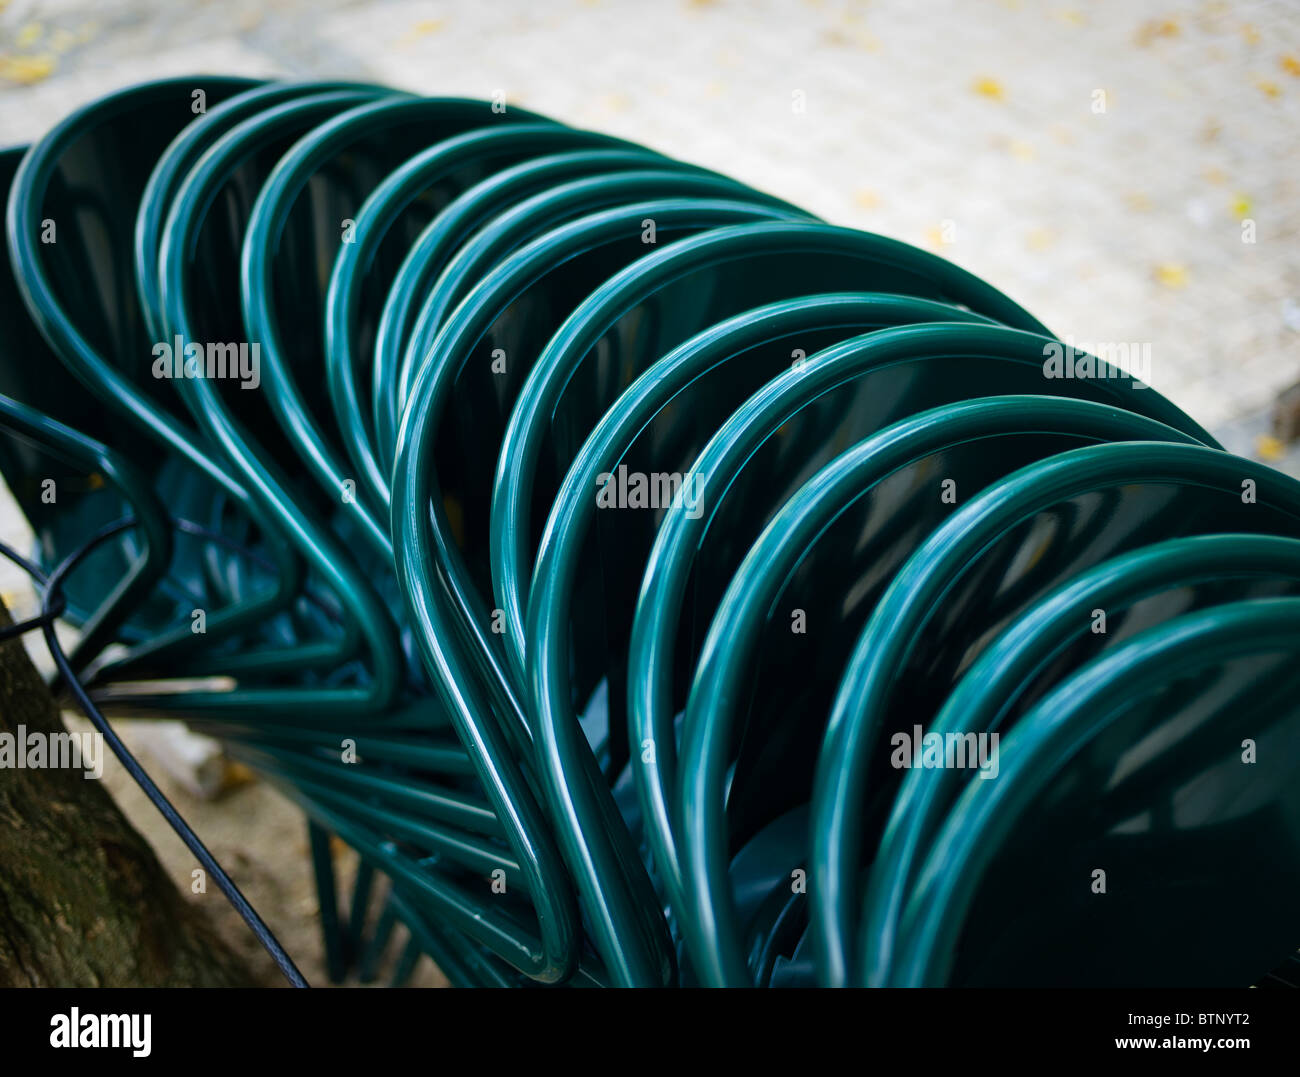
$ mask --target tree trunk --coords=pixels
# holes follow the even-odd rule
[[[0,766],[0,986],[245,986],[254,983],[253,975],[216,934],[203,911],[183,897],[143,838],[132,828],[98,780],[88,780],[81,769],[18,769]],[[31,663],[20,640],[0,643],[0,732],[57,733],[66,731],[51,694]],[[11,623],[7,612],[0,603],[0,624]]]

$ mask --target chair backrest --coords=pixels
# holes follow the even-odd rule
[[[1294,907],[1300,892],[1300,865],[1294,857],[1261,855],[1259,850],[1292,847],[1300,798],[1293,747],[1300,742],[1299,704],[1300,598],[1247,600],[1190,614],[1138,635],[1075,673],[1027,713],[1002,744],[998,781],[971,780],[932,846],[906,911],[891,984],[1062,982],[1095,985],[1252,984],[1294,946]],[[1243,766],[1243,740],[1277,746]],[[1104,881],[1131,878],[1137,871],[1144,882],[1128,892]],[[1138,746],[1119,767],[1114,745]],[[1192,786],[1199,793],[1189,815],[1182,801]],[[1084,915],[1097,931],[1076,931]],[[1207,925],[1234,925],[1234,930],[1205,931]],[[1017,914],[1007,916],[1009,893]]]
[[[947,263],[893,240],[813,222],[772,222],[741,226],[672,246],[624,269],[581,303],[550,340],[521,391],[502,445],[499,473],[493,492],[492,570],[497,601],[512,624],[511,639],[522,639],[522,600],[527,595],[533,557],[549,505],[582,442],[623,390],[666,351],[715,323],[769,301],[842,289],[883,291],[958,304],[986,317],[1003,317],[1020,328],[1038,324],[1004,296]],[[609,580],[612,605],[630,605],[636,592]],[[823,417],[811,436],[817,441]]]
[[[848,950],[849,917],[860,899],[856,875],[864,828],[867,790],[872,781],[893,773],[880,744],[895,729],[930,721],[943,701],[927,693],[915,670],[924,664],[941,683],[971,651],[1065,579],[1129,547],[1178,536],[1227,531],[1293,535],[1300,517],[1300,483],[1266,467],[1207,447],[1149,442],[1093,446],[1063,453],[1005,478],[971,499],[928,537],[890,584],[857,640],[838,689],[818,767],[813,809],[814,871],[840,888],[834,896],[813,893],[813,926],[825,954],[842,954]],[[951,628],[940,641],[924,629],[940,619]],[[981,571],[991,564],[1006,564],[1005,580]],[[1258,495],[1245,502],[1243,483],[1257,483]],[[1079,533],[1091,534],[1091,541],[1078,542]],[[1014,602],[998,601],[1011,592]]]
[[[372,395],[377,446],[385,472],[391,472],[399,418],[399,384],[402,374],[402,363],[424,298],[457,250],[494,217],[535,195],[575,178],[655,166],[691,168],[640,148],[597,149],[551,154],[524,162],[485,178],[450,202],[413,242],[389,290],[376,334]],[[579,143],[591,136],[587,132],[564,130]]]
[[[697,967],[723,980],[722,969],[742,969],[743,941],[730,887],[710,861],[766,826],[782,812],[807,803],[825,731],[823,722],[850,648],[880,594],[924,536],[950,511],[941,491],[951,481],[969,497],[1007,473],[1080,444],[1191,439],[1157,421],[1100,404],[1062,397],[990,397],[938,408],[897,423],[840,455],[790,498],[746,556],[717,610],[695,671],[682,729],[683,748],[677,776],[681,854]],[[873,783],[872,812],[894,792],[891,781]],[[839,579],[827,602],[809,580]],[[717,779],[729,775],[725,791]]]
[[[1134,635],[1177,616],[1245,598],[1294,595],[1300,588],[1300,539],[1233,533],[1174,539],[1125,553],[1073,578],[1043,598],[988,645],[970,665],[930,728],[937,734],[998,732],[1001,738],[1035,702],[1088,661],[1109,652]],[[873,987],[886,984],[895,953],[898,923],[911,885],[932,840],[961,790],[961,772],[915,769],[905,775],[872,866],[857,944],[861,973]]]

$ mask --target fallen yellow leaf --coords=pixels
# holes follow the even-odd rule
[[[1269,434],[1259,434],[1256,439],[1256,454],[1260,460],[1275,461],[1281,459],[1285,453],[1285,446],[1279,438]]]
[[[1156,281],[1166,287],[1180,289],[1186,286],[1189,278],[1188,270],[1180,263],[1160,263],[1155,267],[1154,274]]]
[[[418,21],[411,25],[396,42],[400,46],[408,46],[424,38],[440,32],[446,25],[446,19],[432,18]]]
[[[1178,36],[1181,28],[1175,19],[1157,19],[1147,21],[1140,26],[1135,36],[1136,43],[1142,47],[1146,47],[1158,39]]]
[[[54,57],[46,54],[9,57],[0,57],[0,78],[23,85],[30,85],[44,80],[53,72],[55,65]]]

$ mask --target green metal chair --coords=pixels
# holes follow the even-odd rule
[[[655,166],[692,168],[639,148],[593,149],[546,155],[499,171],[477,183],[446,205],[412,244],[387,294],[375,337],[372,393],[373,427],[384,470],[391,473],[399,419],[398,388],[402,361],[426,295],[452,258],[473,235],[495,217],[531,197],[572,179]],[[585,144],[593,137],[587,132],[564,130],[574,144]]]
[[[998,731],[1002,737],[1029,707],[1084,663],[1109,653],[1137,633],[1165,623],[1169,619],[1238,600],[1294,594],[1300,586],[1300,540],[1235,532],[1174,539],[1146,546],[1104,562],[1062,584],[991,641],[963,675],[930,728],[937,734]],[[961,787],[952,772],[917,769],[905,775],[871,869],[856,950],[868,984],[881,987],[888,982],[901,914],[920,864]],[[1094,631],[1097,609],[1106,613],[1106,632]]]
[[[175,536],[149,479],[132,462],[83,431],[111,434],[93,397],[78,383],[60,384],[48,375],[58,361],[25,308],[8,257],[0,266],[0,315],[6,328],[0,352],[0,462],[0,471],[37,538],[36,561],[50,570],[90,535],[127,513],[139,522],[131,538],[99,548],[68,580],[66,618],[78,626],[82,634],[70,657],[74,668],[83,672],[141,611],[170,569]],[[0,152],[0,190],[6,194],[25,149],[15,148]]]
[[[267,400],[294,450],[357,529],[357,534],[381,558],[391,558],[391,545],[384,525],[368,505],[366,481],[342,462],[347,451],[325,433],[331,412],[330,381],[295,377],[330,367],[326,358],[328,298],[317,274],[301,271],[318,258],[331,262],[353,237],[354,224],[368,197],[387,175],[418,152],[456,135],[493,126],[511,128],[506,141],[490,140],[487,148],[512,160],[509,145],[521,135],[518,124],[550,122],[519,109],[501,115],[481,100],[419,98],[378,101],[350,110],[305,136],[288,151],[256,198],[244,237],[241,296],[248,338],[261,343]],[[427,170],[424,157],[406,177],[414,186],[405,196],[447,199],[481,176],[483,144],[473,140],[434,158]],[[407,216],[408,243],[432,214],[432,207],[418,205]],[[310,223],[332,221],[336,235],[322,242]],[[285,332],[285,316],[291,311],[295,332]]]
[[[216,103],[254,84],[246,80],[185,80],[151,84],[111,97],[77,113],[34,147],[22,162],[9,202],[9,240],[27,305],[58,355],[95,395],[101,416],[123,414],[162,441],[167,450],[161,455],[142,438],[126,443],[139,465],[158,477],[160,495],[184,514],[205,520],[216,497],[240,502],[245,495],[204,449],[202,440],[169,410],[168,386],[153,376],[154,352],[145,333],[129,262],[109,260],[115,274],[97,280],[103,301],[97,313],[89,303],[79,303],[74,316],[67,304],[88,294],[71,289],[103,262],[101,250],[128,250],[128,236],[113,239],[114,233],[132,225],[158,151],[177,130],[193,131],[207,118],[198,106]],[[158,673],[196,675],[215,664],[225,673],[239,673],[241,656],[225,653],[213,662],[216,641],[243,630],[260,630],[269,610],[297,595],[301,573],[289,547],[273,531],[261,530],[267,553],[277,564],[273,579],[261,590],[279,590],[266,601],[249,603],[244,609],[217,609],[203,588],[213,577],[194,570],[195,557],[184,558],[186,595],[198,594],[179,618],[152,624],[128,637],[134,643],[126,655],[101,671],[101,679]],[[63,221],[65,242],[37,243],[40,220]],[[204,640],[191,631],[189,609],[197,604],[211,613]],[[255,666],[267,663],[265,654],[241,660]],[[181,537],[190,550],[196,540]]]
[[[658,532],[641,585],[628,653],[630,744],[654,747],[650,760],[635,770],[654,857],[670,894],[683,898],[674,849],[677,759],[673,720],[685,691],[674,691],[674,671],[695,669],[696,649],[681,657],[677,639],[701,640],[743,555],[785,500],[810,477],[811,467],[831,459],[849,445],[918,410],[992,394],[1040,393],[1047,389],[1122,407],[1201,434],[1197,426],[1151,391],[1135,389],[1123,379],[1106,376],[1056,383],[1042,378],[1043,337],[997,325],[925,324],[878,330],[831,346],[764,385],[735,412],[689,467],[704,478],[701,500],[690,513],[681,505],[670,508]],[[819,445],[817,452],[786,450],[786,444],[800,438],[801,429]],[[549,689],[547,714],[555,714],[559,697]],[[944,509],[937,487],[929,511]]]
[[[402,652],[390,612],[319,515],[328,509],[297,494],[288,470],[296,460],[261,398],[263,394],[236,388],[219,389],[211,378],[183,378],[176,385],[195,422],[248,485],[253,502],[311,569],[312,576],[337,597],[343,631],[302,645],[298,668],[340,668],[364,646],[369,669],[355,685],[320,684],[297,687],[251,687],[240,693],[246,706],[288,717],[304,710],[348,716],[359,712],[380,715],[397,700],[406,682]],[[235,125],[215,142],[183,180],[174,197],[159,255],[163,324],[168,336],[189,340],[242,340],[265,345],[241,325],[238,306],[239,254],[246,219],[211,212],[225,191],[248,211],[251,198],[237,199],[240,189],[255,195],[287,148],[305,133],[365,99],[350,91],[306,97],[276,106]],[[194,695],[187,702],[195,711],[228,706],[220,697]],[[264,385],[277,375],[266,367],[266,352],[262,350],[259,382]]]
[[[647,170],[613,176],[600,175],[556,185],[509,207],[480,228],[452,257],[432,286],[413,329],[403,357],[398,384],[399,401],[403,410],[408,404],[414,382],[450,313],[490,271],[507,257],[550,230],[606,208],[673,196],[736,199],[787,211],[787,216],[804,217],[808,215],[781,201],[716,174],[697,169],[687,169],[668,161],[651,161]],[[635,232],[644,247],[657,244],[659,220],[644,216]],[[581,284],[554,297],[559,311],[573,305],[585,296]],[[599,282],[591,277],[590,288]]]
[[[10,255],[15,279],[32,319],[56,356],[78,377],[76,389],[27,375],[23,396],[41,393],[41,409],[104,441],[121,406],[112,389],[117,376],[103,364],[118,361],[148,371],[151,347],[141,332],[128,268],[122,261],[122,231],[133,216],[132,205],[147,177],[142,174],[174,132],[202,117],[198,111],[257,84],[242,79],[180,79],[133,88],[84,108],[62,123],[28,152],[7,190]],[[120,446],[169,502],[189,509],[203,502],[187,494],[184,470],[139,442]],[[112,576],[81,572],[71,588],[74,608],[92,605],[103,595],[85,591]],[[175,567],[187,577],[166,585],[176,598],[204,585],[188,561]],[[132,623],[124,627],[125,639],[140,640],[149,629]],[[113,555],[110,546],[93,555],[98,561]],[[118,544],[130,545],[135,539],[125,535]]]
[[[334,419],[372,511],[387,511],[390,496],[388,475],[382,465],[370,420],[372,402],[363,396],[374,376],[364,365],[365,341],[375,339],[379,318],[390,297],[398,269],[406,263],[421,237],[433,226],[472,179],[567,147],[628,146],[609,138],[552,124],[509,124],[456,136],[422,151],[396,169],[367,197],[353,224],[350,241],[341,246],[331,276],[326,302],[324,352]]]
[[[1259,855],[1260,848],[1294,849],[1297,794],[1295,745],[1300,734],[1295,657],[1300,647],[1300,599],[1282,598],[1239,602],[1193,613],[1138,635],[1085,666],[1043,698],[1012,728],[1001,748],[1001,773],[997,781],[971,780],[934,841],[907,906],[890,982],[898,986],[951,984],[964,965],[978,981],[1132,983],[1161,984],[1248,984],[1273,966],[1279,934],[1293,931],[1300,859]],[[1032,855],[1035,874],[1052,895],[1058,930],[1033,932],[1036,945],[1065,960],[1072,975],[1025,957],[1023,945],[990,955],[990,948],[1007,942],[1006,913],[989,913],[1005,887],[981,901],[997,868],[1026,877],[1017,867]],[[1063,927],[1086,914],[1099,928],[1071,947]],[[1116,775],[1115,743],[1143,746],[1139,760]],[[1259,741],[1275,749],[1244,765],[1243,744]],[[1195,810],[1184,819],[1177,803],[1196,788]],[[1111,887],[1101,895],[1091,885],[1099,867]],[[1112,808],[1110,816],[1097,819],[1097,806]]]
[[[71,117],[24,155],[1,154],[12,268],[0,277],[0,305],[14,328],[0,352],[0,463],[38,537],[37,561],[4,549],[37,583],[42,610],[3,635],[41,630],[67,688],[296,985],[303,978],[213,858],[113,735],[95,701],[192,717],[304,809],[327,975],[373,981],[403,922],[392,982],[402,984],[426,954],[459,986],[513,986],[1283,982],[1300,879],[1296,797],[1300,484],[1229,454],[1169,401],[1092,356],[1058,379],[1044,361],[1063,346],[1008,297],[940,259],[884,238],[834,227],[755,189],[645,149],[487,102],[418,98],[365,84],[182,78],[115,94]],[[884,748],[902,732],[1001,736],[998,779],[899,765]],[[255,356],[256,386],[184,365],[187,344],[209,341]],[[616,488],[628,476],[677,479],[648,507]],[[336,837],[357,851],[360,868],[345,894],[330,850]],[[53,630],[60,616],[84,630],[70,661]],[[156,376],[157,349],[180,344],[181,368]],[[1186,944],[1202,919],[1218,925],[1211,946]],[[1099,866],[1113,882],[1103,897],[1087,885]],[[208,612],[207,633],[190,632],[191,609]],[[230,690],[186,678],[231,677]]]
[[[682,749],[677,773],[679,836],[675,857],[681,867],[693,964],[706,984],[749,985],[742,928],[726,873],[729,846],[768,823],[773,815],[809,799],[822,731],[816,719],[792,722],[790,716],[826,714],[838,673],[872,605],[915,546],[950,511],[940,495],[941,481],[954,481],[967,498],[997,478],[1079,443],[1191,439],[1163,424],[1105,405],[1061,397],[988,397],[934,409],[891,426],[837,457],[787,500],[746,556],[718,607],[700,652],[681,729]],[[791,609],[804,613],[804,632],[791,632]],[[829,577],[841,584],[828,595],[814,584]],[[760,790],[764,795],[743,800],[746,790]]]
[[[872,772],[880,775],[880,739],[897,726],[928,725],[943,699],[918,698],[915,662],[927,661],[934,682],[942,685],[972,642],[988,631],[1002,627],[1047,590],[1125,547],[1175,536],[1246,530],[1263,534],[1294,534],[1300,512],[1300,484],[1262,465],[1203,446],[1132,442],[1075,449],[1019,471],[972,498],[931,534],[892,581],[857,640],[838,689],[820,756],[813,798],[813,854],[809,868],[813,936],[830,983],[858,980],[848,959],[853,943],[853,911],[860,903],[858,868],[866,834],[864,807]],[[1024,581],[1014,604],[989,606],[989,581],[979,573],[980,562],[1028,544],[1039,550],[1019,567]],[[1086,547],[1068,543],[1073,531],[1090,512],[1108,524]],[[937,642],[923,631],[940,614],[946,619],[961,615],[960,630]],[[1257,482],[1257,500],[1243,501],[1244,482]],[[905,703],[897,698],[904,681],[910,690]],[[1116,493],[1114,500],[1097,497],[1106,490]]]
[[[601,770],[610,784],[622,778],[629,757],[626,735],[618,725],[623,711],[615,688],[594,683],[607,668],[615,679],[630,627],[632,604],[621,581],[638,582],[659,516],[658,512],[598,513],[595,494],[600,476],[613,474],[644,440],[640,465],[649,470],[674,469],[690,462],[685,453],[713,430],[754,387],[789,365],[791,341],[815,348],[818,342],[854,335],[863,329],[913,319],[979,317],[932,301],[885,295],[838,294],[779,303],[738,315],[687,341],[645,372],[608,412],[575,459],[546,525],[529,601],[528,656],[532,712],[545,723],[564,729],[578,728],[577,701],[590,700],[580,721]],[[603,571],[595,578],[582,569],[599,562]],[[642,745],[635,743],[632,758],[642,755]],[[594,532],[600,547],[589,544]],[[657,856],[653,867],[663,870]]]
[[[461,924],[483,924],[469,931],[482,935],[495,931],[493,943],[539,976],[551,975],[537,951],[526,946],[527,931],[514,929],[484,910],[485,902],[456,881],[458,870],[480,871],[502,866],[517,883],[519,870],[501,850],[498,825],[479,794],[463,780],[448,787],[430,774],[382,766],[376,774],[370,766],[376,746],[370,738],[357,743],[365,761],[359,766],[339,764],[338,733],[324,743],[295,744],[274,728],[228,731],[239,738],[238,751],[268,773],[290,775],[297,788],[310,797],[310,811],[335,833],[345,834],[329,811],[348,807],[348,797],[380,798],[417,817],[403,827],[393,822],[393,813],[360,813],[375,829],[346,831],[363,853],[382,849],[382,867],[424,880],[424,890],[437,895],[442,910],[458,910]],[[199,238],[205,223],[201,210],[247,160],[255,168],[259,146],[283,144],[287,125],[310,124],[314,117],[309,100],[267,112],[232,129],[216,143],[180,188],[163,247],[163,292],[172,331],[186,334],[186,317],[195,307],[183,254],[203,249]],[[220,403],[204,399],[206,384],[199,384],[190,399],[200,422],[235,425],[240,421]],[[288,701],[298,707],[308,705],[314,722],[327,707],[352,711],[352,702],[336,686],[315,691],[310,703]],[[439,715],[425,705],[408,718],[409,709],[384,717],[385,727],[413,721],[418,730],[442,725]],[[412,853],[397,850],[388,839],[395,829],[408,844],[441,857],[441,868],[435,875],[418,865]],[[375,650],[392,670],[392,658],[401,653],[395,645],[383,643],[383,620],[371,604],[372,636],[381,642]],[[297,512],[288,482],[282,480],[270,511]],[[422,752],[402,745],[400,761],[420,760]],[[343,591],[354,604],[360,589],[351,581]],[[330,542],[325,525],[316,525],[318,541]],[[246,443],[231,442],[231,454],[247,453]],[[346,571],[345,559],[332,553],[330,563]],[[463,779],[465,767],[454,764],[453,775]],[[529,950],[526,960],[517,956],[520,946]],[[329,881],[318,876],[323,892]],[[307,690],[295,693],[302,700]]]

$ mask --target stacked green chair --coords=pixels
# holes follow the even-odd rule
[[[403,924],[390,982],[405,983],[424,954],[457,986],[843,986],[1294,983],[1300,889],[1300,483],[1230,453],[1157,391],[1091,355],[1057,378],[1047,360],[1065,347],[1013,300],[952,264],[893,240],[828,224],[770,195],[659,153],[495,102],[420,97],[371,85],[194,78],[147,83],[87,106],[29,149],[0,153],[10,256],[0,283],[0,466],[38,540],[35,552],[5,551],[35,579],[43,612],[5,633],[43,630],[60,666],[59,686],[108,729],[102,712],[185,716],[295,800],[306,816],[328,976],[373,981]],[[302,977],[223,874],[223,887],[294,983]],[[183,366],[191,342],[242,359],[236,369]],[[357,852],[359,869],[345,893],[330,849],[337,838]],[[70,657],[52,636],[56,616],[81,631]],[[195,849],[202,847],[171,806],[154,798]]]

